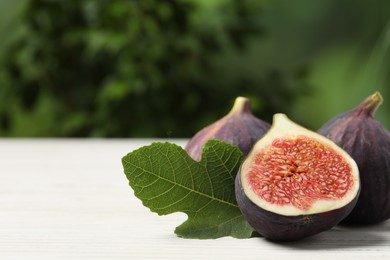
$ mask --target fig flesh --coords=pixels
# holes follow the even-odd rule
[[[378,91],[363,101],[359,106],[352,110],[339,115],[335,117],[319,129],[319,133],[332,140],[349,153],[356,162],[359,168],[361,184],[361,192],[357,203],[351,214],[341,223],[348,224],[373,224],[378,223],[390,218],[390,134],[374,116],[375,112],[383,100],[383,99]]]
[[[235,101],[233,108],[227,115],[210,125],[199,131],[186,145],[185,149],[190,156],[195,160],[200,160],[203,147],[208,140],[215,139],[235,145],[246,155],[248,154],[254,143],[266,133],[271,126],[266,122],[257,118],[252,114],[250,100],[244,97],[238,97]]]
[[[329,229],[336,225],[349,214],[356,203],[360,188],[358,168],[354,160],[343,150],[330,140],[291,121],[283,114],[275,114],[271,129],[258,141],[242,164],[236,178],[236,199],[241,211],[253,228],[267,239],[281,241],[289,241],[301,239]]]

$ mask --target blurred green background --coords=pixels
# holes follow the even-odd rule
[[[296,121],[315,130],[332,117],[356,106],[369,95],[378,89],[386,99],[376,116],[389,130],[390,92],[389,88],[390,56],[390,1],[332,0],[272,0],[165,0],[0,0],[0,137],[190,137],[201,128],[221,117],[229,111],[237,95],[251,97],[254,115],[270,122],[274,113],[283,112]]]

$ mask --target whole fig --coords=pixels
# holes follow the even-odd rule
[[[236,178],[236,200],[241,211],[251,226],[264,237],[271,240],[286,241],[298,240],[332,228],[347,216],[356,204],[360,188],[358,167],[353,159],[343,150],[332,141],[291,121],[283,114],[275,114],[271,129],[258,141],[242,164]]]
[[[332,140],[349,153],[356,162],[359,168],[361,184],[361,192],[357,203],[351,214],[342,222],[345,224],[371,224],[378,223],[390,218],[390,134],[374,116],[375,112],[384,99],[378,91],[367,98],[358,106],[354,109],[339,115],[335,117],[319,129],[319,133]]]
[[[227,115],[210,125],[204,128],[194,135],[186,145],[185,149],[190,156],[195,160],[200,160],[203,147],[208,140],[213,139],[221,140],[236,146],[246,155],[249,153],[254,143],[266,133],[271,126],[266,122],[257,118],[252,114],[250,100],[244,97],[237,97],[233,107]]]

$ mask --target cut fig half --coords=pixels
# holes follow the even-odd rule
[[[358,168],[354,160],[342,149],[330,140],[291,121],[283,114],[276,114],[271,128],[254,146],[241,166],[236,178],[236,192],[237,202],[243,214],[254,229],[263,236],[272,240],[290,241],[304,238],[332,228],[345,218],[351,211],[355,205],[360,191],[360,184]]]

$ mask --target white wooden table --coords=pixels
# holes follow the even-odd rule
[[[129,140],[45,139],[32,140],[28,139],[0,139],[0,259],[187,259],[268,259],[272,258],[295,259],[366,259],[379,258],[390,259],[390,221],[375,226],[355,229],[338,227],[313,237],[297,242],[281,244],[272,243],[262,238],[244,239],[223,238],[214,240],[194,240],[177,238],[173,232],[175,227],[183,222],[187,217],[183,214],[179,213],[161,217],[145,208],[135,196],[129,186],[121,165],[121,157],[140,146],[150,144],[153,140]],[[168,140],[184,146],[186,140]]]

